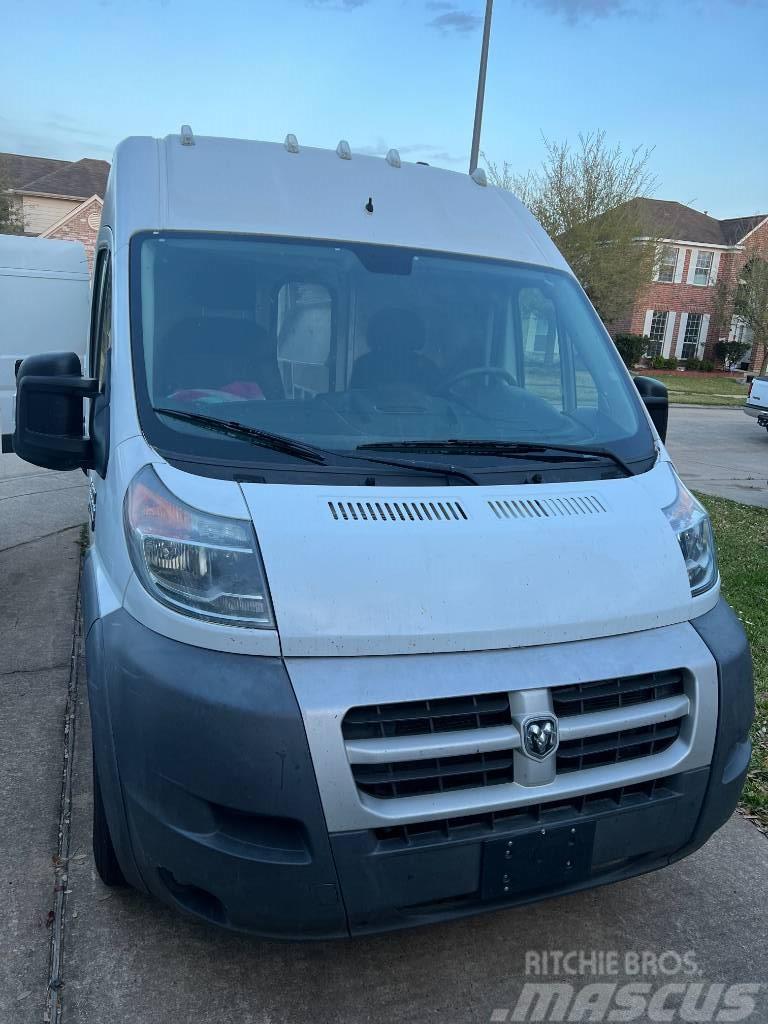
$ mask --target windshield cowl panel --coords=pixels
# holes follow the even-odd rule
[[[228,465],[326,480],[330,474],[432,476],[442,468],[453,484],[480,482],[497,475],[523,482],[531,474],[566,474],[558,479],[597,479],[642,472],[654,463],[653,438],[636,391],[596,314],[571,276],[562,271],[498,261],[355,244],[157,231],[138,235],[131,240],[131,337],[140,421],[147,440],[167,457],[225,472]],[[420,442],[425,451],[408,450],[408,442]],[[517,446],[518,452],[502,455],[501,446]],[[376,465],[396,459],[399,467]]]

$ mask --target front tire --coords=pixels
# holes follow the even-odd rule
[[[109,887],[122,887],[127,884],[116,855],[105,813],[98,773],[94,753],[93,760],[93,824],[92,828],[93,850],[96,869],[103,883]]]

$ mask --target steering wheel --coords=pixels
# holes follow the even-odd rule
[[[514,376],[508,371],[501,367],[474,367],[456,373],[439,387],[439,393],[449,391],[457,384],[467,379],[478,377],[492,376],[500,379],[511,386],[517,387],[517,382]]]

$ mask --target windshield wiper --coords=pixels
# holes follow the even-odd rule
[[[326,457],[322,450],[282,435],[245,425],[235,421],[228,421],[201,414],[166,408],[154,408],[154,412],[207,429],[219,432],[238,439],[249,441],[255,444],[317,464],[326,464]]]
[[[478,481],[470,473],[449,465],[441,466],[425,464],[409,460],[383,459],[331,451],[295,440],[285,436],[245,425],[235,421],[228,421],[197,413],[160,407],[153,409],[155,413],[215,431],[320,465],[328,465],[328,456],[370,464],[376,464],[457,478],[474,485]]]
[[[414,440],[368,443],[358,446],[358,450],[372,450],[415,451],[498,455],[502,457],[523,457],[528,454],[537,453],[563,453],[578,459],[583,458],[595,459],[602,458],[611,461],[628,476],[633,476],[634,472],[621,458],[608,449],[523,441],[518,442],[512,441],[462,439],[446,439],[444,440]]]

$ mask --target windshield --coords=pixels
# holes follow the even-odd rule
[[[350,453],[364,445],[451,441],[551,444],[609,450],[626,462],[653,457],[652,437],[635,392],[600,322],[576,283],[566,273],[532,266],[378,246],[203,234],[151,233],[132,241],[132,328],[143,425],[149,439],[180,453],[291,460],[290,454],[245,452],[249,441],[233,432],[202,430],[199,422],[150,412],[161,409],[200,414],[279,435],[333,452]]]

